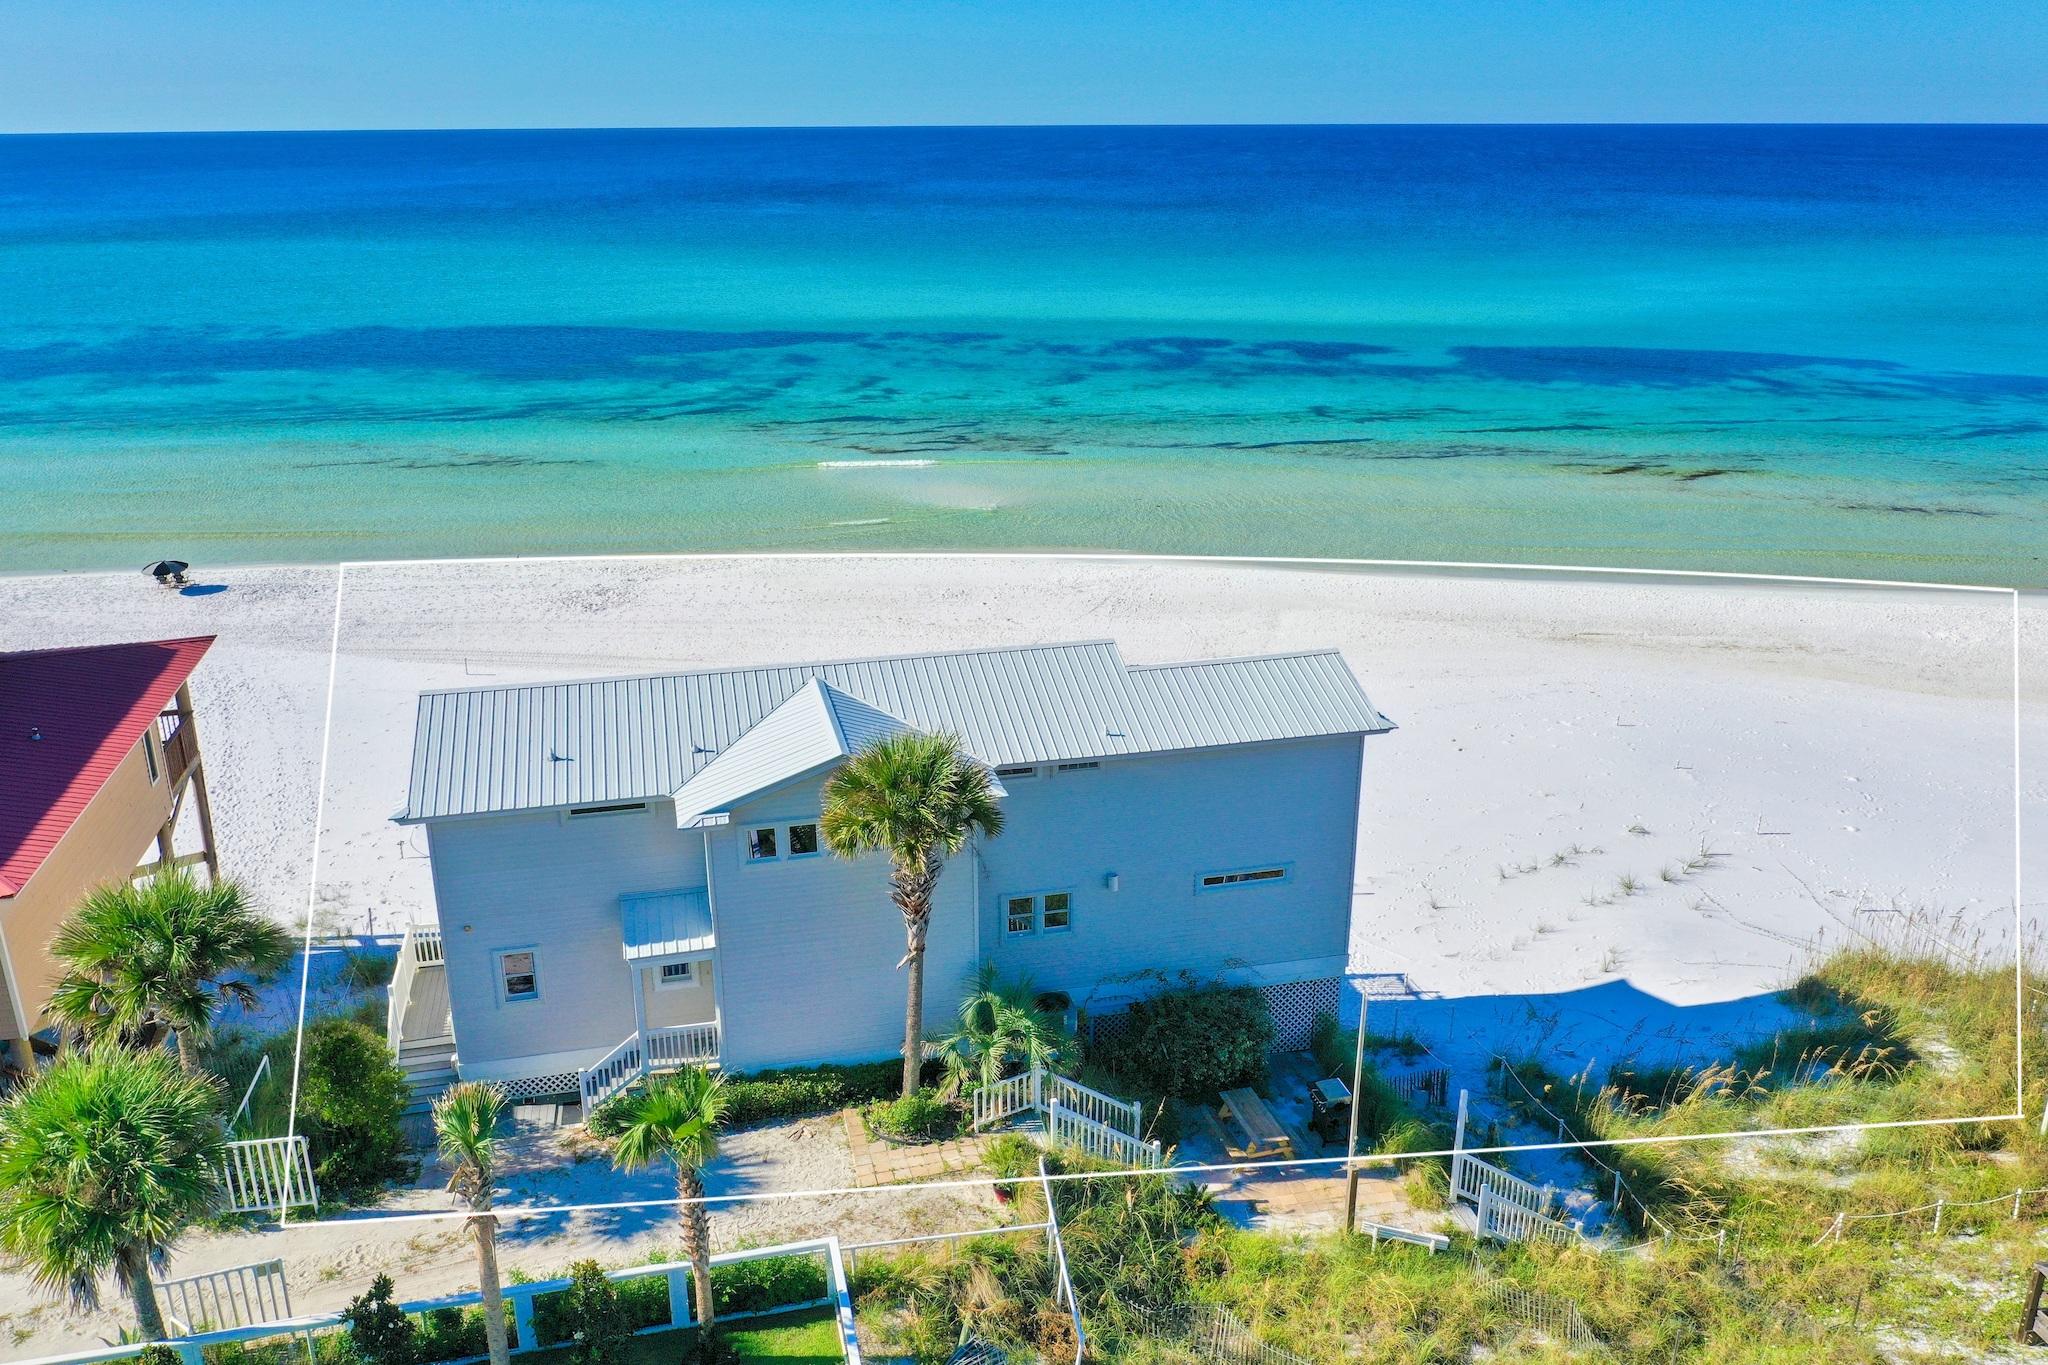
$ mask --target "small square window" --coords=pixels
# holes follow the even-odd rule
[[[1071,926],[1071,893],[1048,893],[1043,898],[1042,926],[1048,932],[1064,931]]]
[[[778,830],[774,827],[761,827],[749,831],[749,859],[755,861],[772,860],[778,857]]]
[[[529,950],[502,953],[499,958],[502,996],[506,1002],[530,1001],[538,998],[536,953]]]
[[[1006,916],[1007,932],[1014,935],[1033,933],[1036,926],[1036,898],[1031,896],[1012,897],[1007,901]]]
[[[816,823],[807,823],[788,826],[788,855],[794,857],[815,854],[819,851],[819,831]]]
[[[658,977],[658,985],[665,988],[689,986],[696,982],[692,962],[666,962],[660,966]]]

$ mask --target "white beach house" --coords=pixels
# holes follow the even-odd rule
[[[408,936],[392,991],[391,1040],[416,1073],[501,1081],[516,1095],[606,1094],[645,1069],[697,1059],[739,1070],[900,1055],[903,934],[880,857],[845,862],[821,848],[821,787],[836,765],[872,738],[906,730],[953,733],[997,775],[1007,828],[952,861],[942,879],[927,951],[929,1026],[949,1023],[965,979],[985,959],[1096,1016],[1116,1011],[1178,972],[1253,984],[1266,992],[1284,1034],[1302,1035],[1316,1010],[1333,1007],[1346,958],[1365,736],[1391,730],[1335,650],[1152,666],[1127,666],[1113,642],[1094,642],[423,693],[419,702],[408,799],[396,820],[425,827],[440,924]]]

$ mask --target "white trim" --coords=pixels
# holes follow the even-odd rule
[[[540,978],[541,952],[539,944],[509,945],[492,950],[496,999],[500,1006],[538,1003],[543,997]],[[527,973],[532,979],[533,993],[514,996],[509,992],[506,980],[505,957],[522,953],[530,955],[530,965]]]

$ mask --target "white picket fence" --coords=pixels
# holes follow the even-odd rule
[[[1162,1148],[1156,1140],[1149,1142],[1070,1109],[1054,1098],[1046,1104],[1046,1145],[1066,1148],[1128,1168],[1158,1169],[1165,1164]]]
[[[223,1211],[240,1213],[273,1211],[280,1212],[289,1207],[318,1205],[318,1194],[305,1136],[245,1140],[227,1143],[220,1175]]]
[[[1581,1245],[1586,1239],[1579,1227],[1501,1198],[1490,1188],[1482,1188],[1479,1194],[1476,1216],[1476,1235],[1483,1240],[1527,1242],[1545,1241],[1563,1245]]]
[[[218,1271],[154,1282],[159,1303],[168,1320],[182,1333],[188,1335],[197,1330],[239,1327],[292,1317],[292,1307],[282,1259],[233,1267]]]
[[[972,1099],[974,1127],[979,1128],[1027,1110],[1046,1110],[1054,1102],[1069,1111],[1135,1139],[1142,1132],[1142,1107],[1138,1102],[1119,1099],[1040,1067],[975,1090]]]

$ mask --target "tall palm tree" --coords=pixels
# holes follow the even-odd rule
[[[879,851],[890,858],[892,901],[903,915],[907,951],[898,965],[908,967],[902,1093],[907,1097],[917,1090],[922,1056],[923,968],[933,897],[946,858],[959,853],[976,833],[992,838],[1001,832],[1004,820],[993,796],[988,769],[968,755],[956,735],[908,733],[873,742],[848,758],[826,783],[821,821],[823,840],[836,855],[850,859]]]
[[[498,1156],[497,1130],[506,1098],[495,1086],[468,1080],[449,1087],[434,1104],[433,1115],[441,1160],[451,1173],[448,1188],[473,1211],[468,1224],[476,1245],[480,1288],[489,1355],[493,1365],[506,1365],[509,1355],[496,1250],[497,1218],[491,1213],[495,1170]]]
[[[107,1037],[135,1047],[153,1047],[174,1032],[181,1062],[189,1072],[198,1066],[198,1049],[224,1005],[253,1005],[259,997],[247,977],[261,981],[275,976],[291,958],[295,944],[289,934],[251,907],[246,891],[231,879],[202,884],[178,870],[143,883],[109,883],[90,892],[52,938],[51,952],[66,968],[52,992],[48,1013],[90,1040]]]
[[[0,1249],[27,1269],[37,1284],[88,1305],[97,1302],[98,1281],[109,1269],[131,1298],[144,1339],[160,1340],[167,1334],[150,1276],[188,1226],[210,1211],[216,1199],[225,1138],[220,1112],[222,1091],[214,1077],[184,1071],[163,1053],[135,1054],[103,1042],[66,1055],[0,1107]]]
[[[959,1028],[938,1041],[937,1047],[946,1064],[948,1089],[956,1094],[971,1086],[988,1086],[1015,1072],[1053,1065],[1072,1045],[1059,1014],[1039,1008],[1036,991],[1027,977],[1001,981],[992,962],[984,962],[968,979],[968,991],[959,1008]]]
[[[715,1324],[715,1307],[710,1269],[710,1236],[701,1170],[717,1155],[717,1131],[728,1106],[722,1077],[694,1065],[651,1080],[619,1102],[619,1131],[612,1159],[621,1171],[639,1170],[666,1156],[675,1166],[685,1253],[690,1263],[698,1323],[707,1331]]]

